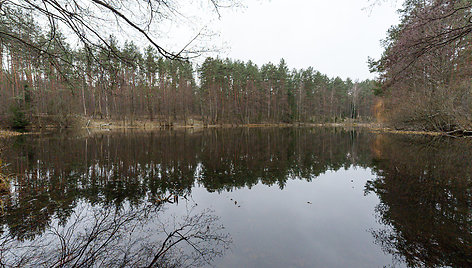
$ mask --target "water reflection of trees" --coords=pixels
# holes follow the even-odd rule
[[[460,267],[471,267],[472,260],[472,144],[463,141],[451,140],[439,140],[431,138],[406,138],[402,136],[378,136],[373,145],[375,170],[378,175],[377,179],[367,184],[366,191],[376,193],[382,201],[376,209],[380,222],[388,227],[381,230],[372,230],[377,243],[387,252],[394,255],[411,267],[441,267],[445,266]]]
[[[3,240],[3,254],[21,252],[11,250],[35,242],[56,241],[55,245],[18,255],[25,260],[41,257],[48,261],[71,258],[69,254],[58,255],[52,251],[60,246],[57,241],[78,241],[72,234],[87,238],[86,234],[67,231],[72,222],[80,222],[77,213],[82,209],[89,219],[116,218],[115,213],[120,212],[117,222],[131,216],[134,227],[142,216],[133,214],[147,209],[151,200],[157,207],[170,200],[168,196],[188,197],[196,183],[211,191],[231,191],[237,188],[251,187],[259,183],[284,187],[288,180],[297,179],[312,180],[326,171],[347,168],[353,165],[373,168],[378,178],[366,184],[366,192],[377,193],[381,202],[376,209],[377,218],[386,228],[371,231],[377,241],[387,253],[393,254],[410,266],[441,266],[468,267],[472,262],[472,153],[472,145],[456,140],[438,140],[432,138],[378,135],[373,141],[367,133],[334,129],[292,129],[253,129],[209,130],[193,133],[182,131],[138,133],[120,133],[92,135],[85,138],[66,136],[51,138],[22,137],[9,140],[3,156],[5,161],[10,163],[9,170],[16,174],[11,195],[6,197],[4,213],[0,218]],[[165,241],[165,230],[169,235],[179,227],[170,228],[157,224],[155,230],[136,232],[132,245],[107,243],[109,252],[112,248],[148,262],[128,264],[145,266],[150,263],[159,250],[143,241]],[[176,248],[158,259],[169,264],[183,254]],[[216,252],[207,252],[209,256],[217,256],[225,240],[214,239]],[[153,240],[145,235],[159,233],[164,235]],[[9,255],[10,265],[20,260]],[[67,240],[51,232],[52,226]],[[184,265],[196,259],[187,255]],[[67,248],[80,248],[81,244],[77,242]],[[140,221],[147,224],[154,218]],[[125,258],[109,253],[117,259]],[[127,234],[126,227],[119,232]],[[136,212],[125,208],[135,208]],[[201,247],[209,250],[213,247]]]
[[[163,211],[163,205],[156,205],[151,203],[141,204],[138,208],[126,203],[120,208],[103,206],[95,206],[80,201],[69,220],[64,224],[54,219],[45,233],[30,240],[17,240],[6,233],[0,235],[0,267],[195,267],[204,264],[211,264],[214,258],[222,255],[228,248],[231,242],[229,234],[224,233],[223,226],[218,223],[218,218],[207,210],[196,212],[191,209],[182,217],[162,220],[159,216]]]
[[[22,239],[30,239],[43,232],[53,218],[65,223],[79,202],[84,201],[94,204],[119,206],[126,201],[135,206],[150,198],[157,199],[166,194],[188,196],[196,182],[210,191],[229,191],[235,188],[251,187],[261,182],[268,185],[275,184],[282,188],[290,178],[311,180],[325,171],[349,167],[354,163],[365,166],[369,157],[368,137],[365,133],[335,129],[223,129],[190,133],[183,131],[166,132],[101,134],[79,139],[68,136],[46,139],[27,137],[8,141],[12,144],[5,153],[11,165],[11,170],[17,174],[14,184],[14,194],[8,199],[5,214],[0,218],[13,236]]]

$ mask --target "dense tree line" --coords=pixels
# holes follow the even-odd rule
[[[207,58],[199,70],[201,84],[200,91],[200,99],[206,103],[201,112],[206,121],[213,123],[222,122],[250,123],[257,122],[306,122],[335,121],[347,118],[370,117],[373,98],[371,92],[372,82],[368,80],[360,83],[348,79],[343,81],[340,77],[330,78],[311,68],[296,70],[290,70],[283,59],[276,65],[271,63],[265,64],[259,67],[250,61],[246,62]]]
[[[404,7],[400,12],[402,19],[400,24],[391,28],[385,41],[385,51],[381,59],[377,62],[371,62],[374,70],[380,73],[380,79],[383,85],[380,91],[384,94],[386,112],[384,116],[387,121],[397,128],[410,128],[443,131],[457,131],[462,132],[472,129],[472,105],[471,77],[472,71],[470,63],[472,23],[471,19],[472,1],[430,0],[424,1],[410,0],[404,2]]]
[[[22,41],[4,34],[0,34],[0,113],[5,121],[9,120],[15,126],[21,127],[31,121],[38,126],[53,123],[63,126],[70,125],[71,116],[80,115],[88,117],[109,118],[130,121],[137,119],[148,119],[170,124],[177,121],[187,123],[189,119],[199,120],[206,124],[232,123],[239,124],[269,122],[279,122],[338,121],[344,118],[369,117],[373,98],[371,93],[372,81],[355,82],[349,79],[330,78],[311,68],[291,71],[283,59],[278,65],[269,63],[259,67],[250,61],[246,62],[208,58],[199,67],[187,62],[164,58],[152,45],[141,50],[133,41],[120,44],[113,35],[107,38],[108,47],[73,48],[59,31],[44,33],[31,17],[17,11],[17,17],[23,19],[22,27],[10,28],[8,18],[2,18],[2,31],[10,31],[22,36]]]

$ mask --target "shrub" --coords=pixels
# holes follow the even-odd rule
[[[10,107],[10,126],[14,129],[20,130],[24,130],[29,124],[30,126],[30,122],[26,116],[25,113],[20,104],[16,104]]]

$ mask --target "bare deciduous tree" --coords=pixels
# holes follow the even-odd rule
[[[46,44],[55,39],[58,32],[64,32],[75,37],[80,45],[90,52],[97,47],[107,49],[113,53],[113,46],[107,37],[112,33],[122,33],[124,37],[136,36],[140,41],[144,40],[155,48],[161,56],[171,59],[186,59],[200,52],[188,48],[203,31],[197,31],[193,37],[189,37],[189,42],[178,48],[171,48],[163,46],[163,41],[162,26],[175,22],[182,24],[185,20],[189,19],[183,11],[185,7],[183,1],[175,0],[120,0],[116,1],[110,0],[78,0],[74,1],[60,0],[0,0],[0,13],[3,18],[10,18],[8,25],[5,20],[0,20],[0,37],[17,40],[24,45],[33,47],[43,53],[47,51],[16,31],[15,29],[24,27],[21,20],[18,16],[18,12],[32,14],[35,20],[41,22],[45,30],[50,31],[49,38],[42,41]],[[220,8],[233,6],[237,3],[232,0],[202,0],[191,3],[206,11],[206,15],[210,12],[220,17]]]

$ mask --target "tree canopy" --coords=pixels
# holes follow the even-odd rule
[[[379,72],[382,91],[386,97],[387,119],[396,127],[422,129],[441,131],[452,131],[472,129],[472,94],[470,90],[472,70],[470,66],[472,22],[472,1],[432,0],[423,1],[413,0],[406,0],[400,12],[402,20],[400,24],[391,28],[384,42],[385,48],[384,54],[379,61],[371,61],[372,70]]]
[[[167,47],[161,43],[166,37],[162,29],[170,23],[178,21],[181,26],[183,21],[190,18],[185,11],[184,1],[174,0],[78,0],[74,1],[62,0],[0,0],[0,38],[13,40],[25,46],[35,49],[39,52],[48,54],[47,48],[54,42],[60,41],[64,32],[69,38],[73,36],[79,45],[92,55],[92,49],[107,49],[113,53],[113,44],[108,37],[111,33],[115,35],[119,34],[127,39],[134,36],[142,42],[144,41],[153,47],[161,56],[171,59],[185,59],[193,56],[200,51],[192,48],[191,44],[202,32],[196,32],[194,37],[189,37],[188,42],[180,47]],[[191,4],[199,7],[206,12],[219,16],[221,8],[236,5],[236,0],[198,0]],[[43,31],[48,32],[47,38],[40,40],[31,40],[33,34]],[[30,28],[32,24],[24,22],[34,20],[42,25],[42,27]]]

